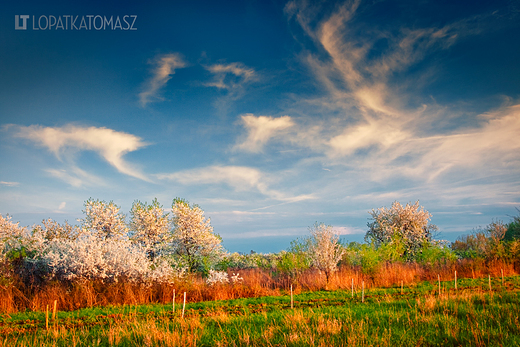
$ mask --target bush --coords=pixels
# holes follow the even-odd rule
[[[383,264],[380,253],[376,247],[372,244],[362,244],[359,252],[360,260],[360,264],[362,273],[369,275],[373,275],[378,272]]]
[[[366,234],[365,240],[373,244],[378,248],[383,245],[388,244],[394,244],[393,251],[403,253],[400,255],[396,254],[392,255],[401,257],[407,260],[414,260],[416,256],[420,253],[421,249],[427,242],[431,242],[434,233],[438,228],[434,225],[428,223],[431,217],[430,213],[420,206],[418,201],[412,205],[409,203],[403,207],[399,202],[395,201],[389,209],[384,207],[369,212],[371,216],[372,222],[366,223],[369,229]]]
[[[123,280],[136,283],[154,282],[171,282],[177,277],[182,276],[184,270],[174,264],[171,259],[163,258],[157,258],[154,262],[149,259],[145,248],[132,244],[128,238],[112,238],[105,240],[101,240],[97,237],[92,235],[85,235],[75,240],[57,239],[49,242],[41,257],[40,261],[48,266],[53,278],[71,281],[100,280],[104,282],[117,282]]]
[[[308,247],[308,254],[313,266],[325,273],[327,283],[329,283],[330,275],[337,270],[338,263],[342,258],[344,252],[343,248],[339,242],[339,236],[334,232],[333,228],[322,223],[315,223],[313,227],[310,228],[311,236]]]
[[[448,246],[446,242],[437,242],[435,243],[430,243],[423,247],[422,251],[417,258],[417,262],[423,266],[427,268],[432,269],[442,267],[448,267],[453,265],[457,261],[457,256],[453,250]]]

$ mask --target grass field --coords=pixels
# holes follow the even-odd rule
[[[437,282],[423,282],[410,286],[386,288],[371,288],[365,292],[346,290],[307,292],[294,295],[293,309],[289,293],[282,296],[188,303],[182,318],[182,302],[177,301],[174,312],[171,304],[164,305],[118,306],[82,309],[77,311],[57,312],[54,319],[51,306],[47,312],[27,312],[2,315],[0,323],[0,346],[255,346],[516,346],[520,345],[520,276],[503,278],[491,278],[491,291],[488,278],[458,280],[456,289],[453,281],[441,283],[441,293]]]

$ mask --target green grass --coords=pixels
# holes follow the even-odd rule
[[[370,346],[520,346],[520,276],[506,278],[503,286],[496,277],[489,292],[488,279],[464,279],[458,281],[458,288],[455,292],[453,281],[441,283],[443,289],[439,295],[437,282],[424,282],[405,288],[402,294],[400,287],[370,289],[365,292],[364,302],[361,302],[361,294],[358,289],[353,298],[350,290],[307,292],[294,296],[294,309],[290,308],[290,296],[252,298],[186,304],[185,318],[181,318],[182,304],[177,303],[173,314],[171,305],[122,306],[85,309],[71,312],[58,312],[56,321],[50,319],[48,331],[45,324],[45,312],[26,312],[3,316],[0,320],[0,346],[217,346]]]

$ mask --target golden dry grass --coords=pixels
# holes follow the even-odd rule
[[[515,274],[513,265],[499,262],[484,267],[480,264],[465,260],[453,266],[433,269],[422,267],[417,264],[398,263],[383,265],[377,273],[369,275],[362,272],[360,268],[342,267],[331,278],[327,285],[325,276],[316,270],[308,270],[295,281],[279,275],[275,277],[270,271],[258,269],[239,270],[244,280],[241,284],[208,286],[200,276],[193,275],[184,280],[171,285],[147,284],[138,284],[126,282],[108,284],[97,281],[89,281],[71,284],[56,282],[50,282],[38,287],[27,287],[18,281],[7,284],[0,285],[0,311],[6,313],[18,312],[28,309],[35,311],[44,311],[47,306],[52,307],[54,300],[57,300],[58,309],[68,311],[86,307],[113,305],[134,305],[152,303],[171,303],[173,290],[177,292],[176,303],[182,302],[181,293],[187,292],[187,302],[196,302],[212,300],[221,300],[272,295],[280,295],[286,292],[292,283],[295,294],[305,291],[345,289],[350,289],[353,281],[355,290],[360,290],[363,283],[366,290],[375,287],[387,287],[404,285],[409,286],[425,280],[436,280],[439,274],[442,281],[453,280],[455,269],[459,278],[487,277],[489,274],[494,277],[507,276]]]

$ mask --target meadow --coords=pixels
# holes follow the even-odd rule
[[[457,290],[454,281],[425,281],[388,287],[375,287],[332,290],[294,293],[292,303],[290,291],[282,291],[279,296],[271,296],[187,303],[183,311],[183,295],[176,295],[176,304],[128,305],[87,308],[78,310],[53,312],[52,306],[48,311],[35,311],[3,314],[0,323],[0,346],[248,346],[462,346],[512,346],[520,344],[520,276],[492,277],[483,278],[457,279]],[[215,290],[228,291],[230,286],[220,285]]]
[[[135,201],[129,222],[114,203],[90,199],[85,204],[85,217],[79,225],[60,224],[49,219],[31,227],[22,227],[0,214],[0,346],[371,346],[520,346],[519,300],[520,282],[520,215],[507,224],[497,220],[450,244],[432,237],[438,228],[429,222],[431,215],[416,203],[372,210],[365,243],[341,244],[333,226],[317,223],[309,228],[310,236],[294,240],[286,251],[266,254],[226,252],[201,208],[177,197],[172,203],[172,216],[155,200],[150,204]]]

